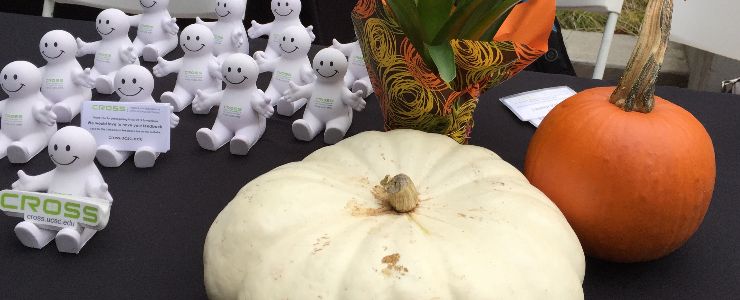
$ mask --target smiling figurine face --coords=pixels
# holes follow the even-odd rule
[[[346,73],[348,61],[342,52],[333,48],[325,48],[317,53],[313,61],[313,69],[317,76],[317,80],[324,81],[342,81]]]
[[[142,8],[145,12],[154,11],[158,11],[167,9],[169,4],[169,0],[139,0],[139,2]]]
[[[281,20],[298,19],[301,11],[301,0],[271,0],[271,9],[276,20]]]
[[[99,14],[96,20],[96,29],[104,40],[128,35],[130,24],[128,20],[128,16],[118,9],[106,9]]]
[[[229,55],[222,64],[222,73],[227,86],[238,88],[243,88],[253,86],[255,86],[259,71],[259,67],[253,58],[243,53]]]
[[[280,55],[288,57],[306,56],[311,46],[311,39],[305,29],[299,26],[291,26],[283,31],[280,35],[278,42],[280,51],[281,49]]]
[[[48,63],[63,62],[75,58],[77,50],[75,38],[68,32],[61,30],[54,30],[45,34],[42,38],[39,45],[41,55]]]
[[[242,0],[217,0],[216,3],[215,11],[219,18],[219,20],[241,20],[244,18],[246,7],[246,1]]]
[[[182,32],[180,36],[180,45],[186,56],[201,55],[212,53],[214,38],[212,31],[206,26],[199,24],[193,24],[186,27]]]
[[[135,100],[148,98],[150,97],[154,87],[154,80],[152,75],[146,68],[139,65],[127,65],[119,70],[116,75],[114,81],[114,86],[116,94],[123,100]]]
[[[79,127],[71,126],[67,126],[57,131],[51,138],[48,147],[48,151],[50,158],[57,168],[68,169],[66,170],[77,169],[88,166],[93,163],[97,146],[94,137],[87,131]]]
[[[22,61],[15,61],[4,67],[0,73],[0,87],[10,98],[19,97],[30,95],[40,91],[41,83],[41,73],[37,67],[30,62]]]

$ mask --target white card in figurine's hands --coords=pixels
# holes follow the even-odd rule
[[[153,151],[162,153],[170,151],[170,121],[172,109],[170,104],[158,103],[115,102],[93,101],[84,102],[81,117],[81,127],[89,131],[95,138],[98,145],[108,145],[119,151],[136,151],[142,147],[151,147]]]
[[[576,94],[574,90],[566,86],[561,86],[557,87],[547,88],[525,92],[505,97],[500,99],[521,121],[530,121],[544,118],[552,108],[566,99]],[[539,121],[531,122],[538,127]]]
[[[75,196],[10,190],[2,190],[0,194],[0,209],[7,215],[22,218],[41,227],[57,230],[68,227],[74,227],[78,225],[96,230],[101,230],[105,228],[109,220],[111,202],[106,200]]]

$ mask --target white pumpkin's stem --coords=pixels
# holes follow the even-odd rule
[[[673,0],[650,0],[647,6],[644,19],[640,31],[639,38],[624,72],[617,87],[610,98],[610,102],[616,105],[625,111],[636,111],[646,113],[652,111],[655,102],[654,98],[655,84],[663,61],[667,46],[670,32],[673,6]]]
[[[376,198],[389,204],[397,213],[405,213],[413,211],[419,205],[419,194],[414,185],[410,177],[404,174],[399,174],[391,178],[388,174],[380,183],[380,185],[375,186],[372,192]]]

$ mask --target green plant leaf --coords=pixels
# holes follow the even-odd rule
[[[482,41],[492,41],[498,32],[500,28],[508,17],[512,10],[508,10],[504,15],[491,25],[487,32],[479,39]]]
[[[447,21],[452,12],[454,0],[417,0],[417,4],[420,20],[424,28],[424,38],[425,42],[430,43],[436,35],[439,30]]]
[[[467,1],[460,1],[452,14],[445,23],[434,38],[431,44],[438,45],[451,41],[450,40],[459,38],[461,32],[466,23],[470,21],[471,16],[475,13],[476,10],[488,5],[495,5],[494,0],[471,0]]]
[[[431,57],[435,64],[440,76],[444,81],[448,83],[455,79],[456,75],[456,66],[455,62],[454,53],[451,45],[449,41],[438,45],[427,45]]]
[[[509,15],[507,13],[512,10],[514,6],[518,4],[521,0],[504,0],[498,3],[476,11],[471,18],[471,21],[463,29],[460,36],[463,39],[478,40],[482,40],[484,36],[492,30],[492,24],[502,24],[504,18]],[[497,32],[499,25],[495,29]]]
[[[425,45],[423,31],[421,23],[414,0],[387,0],[387,3],[395,16],[396,21],[399,25],[407,37],[414,46],[426,64],[431,68],[433,68],[434,64]]]

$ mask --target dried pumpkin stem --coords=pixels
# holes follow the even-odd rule
[[[419,194],[414,185],[410,177],[404,174],[399,174],[391,178],[388,174],[380,183],[380,185],[375,186],[372,192],[376,198],[389,204],[397,213],[405,213],[413,211],[419,205]]]
[[[654,97],[655,85],[664,57],[668,42],[671,24],[673,5],[673,0],[650,0],[647,6],[639,37],[630,59],[617,87],[610,98],[610,102],[616,105],[625,111],[636,111],[646,113],[652,111],[655,102]]]

